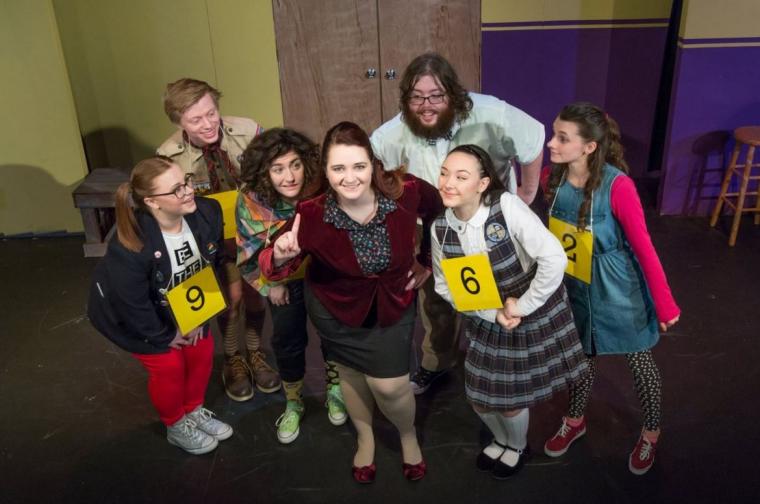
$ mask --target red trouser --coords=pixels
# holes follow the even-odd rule
[[[214,345],[210,330],[203,339],[199,340],[195,346],[184,346],[181,350],[171,349],[168,353],[156,354],[133,354],[142,364],[149,373],[148,384],[148,392],[151,400],[159,415],[162,422],[168,426],[176,423],[185,415],[203,404],[205,394],[212,369]]]

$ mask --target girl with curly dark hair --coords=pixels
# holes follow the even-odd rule
[[[281,282],[268,282],[258,273],[258,253],[270,244],[271,238],[295,214],[295,205],[309,193],[317,180],[318,172],[318,146],[307,137],[291,129],[275,127],[254,138],[244,152],[241,164],[241,178],[244,184],[238,197],[236,214],[237,228],[237,264],[246,283],[268,299],[273,323],[272,344],[277,361],[287,401],[285,411],[276,421],[278,441],[289,444],[299,436],[300,421],[304,414],[302,393],[305,370],[305,351],[308,343],[307,318],[303,294],[303,277],[305,266]],[[327,379],[326,402],[330,423],[341,426],[347,419],[335,363],[325,359]]]

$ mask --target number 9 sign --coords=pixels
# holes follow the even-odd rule
[[[210,319],[226,309],[227,305],[212,267],[208,266],[167,292],[167,299],[179,330],[183,335],[187,334],[192,330],[202,325]]]
[[[457,310],[458,311],[466,311],[496,309],[503,307],[503,303],[500,298],[489,259],[487,255],[481,254],[451,259],[443,259],[440,264]]]

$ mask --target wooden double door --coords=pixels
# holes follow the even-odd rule
[[[437,51],[451,62],[466,88],[473,91],[480,90],[480,0],[273,0],[273,7],[284,119],[285,125],[303,132],[319,143],[331,125],[343,120],[355,122],[370,132],[399,112],[399,82],[405,68],[414,57],[428,51]]]

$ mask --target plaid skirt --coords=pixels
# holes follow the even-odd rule
[[[505,329],[497,323],[491,323],[479,317],[467,317],[466,330],[468,345],[465,363],[465,386],[467,399],[474,405],[491,410],[506,411],[527,408],[549,399],[556,393],[582,377],[587,369],[586,358],[577,333],[565,289],[562,285],[542,307],[528,317],[524,317],[519,325],[511,331]]]

